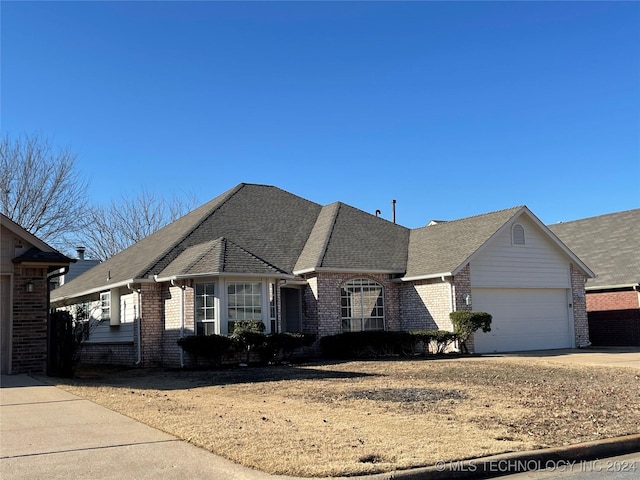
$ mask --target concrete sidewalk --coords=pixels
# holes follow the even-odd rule
[[[501,357],[519,357],[540,359],[558,363],[618,367],[627,367],[640,369],[640,347],[590,347],[581,349],[566,349],[522,352],[483,355],[484,358],[492,356]]]
[[[272,480],[290,478],[274,476],[245,468],[178,439],[86,400],[24,375],[1,376],[0,404],[0,478],[13,480],[46,478],[51,480],[60,479],[185,479],[221,479]]]

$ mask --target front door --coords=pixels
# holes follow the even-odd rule
[[[283,332],[302,332],[302,322],[301,299],[301,290],[297,288],[281,288],[281,313],[283,321]]]

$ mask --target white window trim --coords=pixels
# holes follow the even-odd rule
[[[219,335],[221,332],[221,323],[220,319],[221,315],[221,311],[220,307],[221,305],[219,292],[221,291],[220,284],[216,279],[200,279],[193,284],[193,331],[194,335],[197,335],[197,329],[199,321],[197,319],[197,310],[196,303],[198,295],[197,294],[197,284],[213,284],[214,294],[214,303],[213,308],[214,312],[214,316],[213,320],[208,320],[202,323],[214,323],[214,333]]]
[[[385,289],[384,285],[376,280],[365,277],[359,277],[350,279],[340,284],[340,300],[341,308],[342,310],[342,291],[345,286],[352,282],[359,280],[365,280],[374,284],[380,287],[382,295],[382,331],[386,330],[386,313],[387,311],[385,299]],[[377,331],[375,330],[364,330],[365,319],[370,318],[377,319],[381,317],[375,317],[365,316],[364,313],[359,317],[343,317],[341,310],[340,316],[340,321],[341,331],[345,332],[342,326],[342,322],[346,319],[360,319],[360,330],[355,330],[356,331]],[[363,286],[361,283],[360,288],[360,302],[362,302]],[[353,330],[347,330],[350,331],[355,331]]]
[[[525,247],[526,245],[526,231],[523,225],[519,223],[515,223],[511,228],[511,242],[512,246],[519,247]],[[515,232],[517,227],[519,227],[522,231],[522,243],[517,243],[516,241]]]

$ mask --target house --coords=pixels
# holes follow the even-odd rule
[[[49,338],[49,282],[58,275],[66,271],[75,260],[70,259],[30,233],[4,215],[0,214],[0,340],[1,347],[0,360],[0,370],[2,374],[29,373],[44,373],[47,369],[48,352],[50,351]]]
[[[83,247],[76,247],[77,257],[75,263],[72,263],[66,273],[55,278],[51,283],[52,288],[58,288],[66,283],[79,276],[100,263],[100,261],[98,260],[89,259],[85,258],[85,253],[86,249]]]
[[[591,342],[595,345],[609,346],[640,345],[640,208],[567,222],[549,225],[550,229],[582,259],[590,265],[596,274],[595,278],[588,279],[586,286],[587,309]]]
[[[475,352],[485,352],[585,346],[589,344],[583,284],[594,273],[524,206],[448,222],[438,222],[413,230],[339,202],[323,206],[269,185],[240,184],[52,292],[52,304],[72,309],[77,318],[90,325],[83,353],[85,361],[145,365],[181,366],[189,361],[175,343],[185,335],[228,334],[237,320],[262,320],[268,332],[282,331],[314,333],[320,337],[348,331],[379,330],[452,329],[448,313],[462,309],[486,310],[494,316],[492,332],[475,335]]]

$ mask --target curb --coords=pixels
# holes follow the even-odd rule
[[[514,452],[460,461],[439,462],[436,466],[423,467],[404,471],[396,471],[365,476],[348,477],[354,480],[441,480],[464,479],[477,479],[501,476],[556,467],[561,467],[569,468],[575,463],[633,453],[640,452],[640,433],[627,436],[545,449],[519,452]]]

